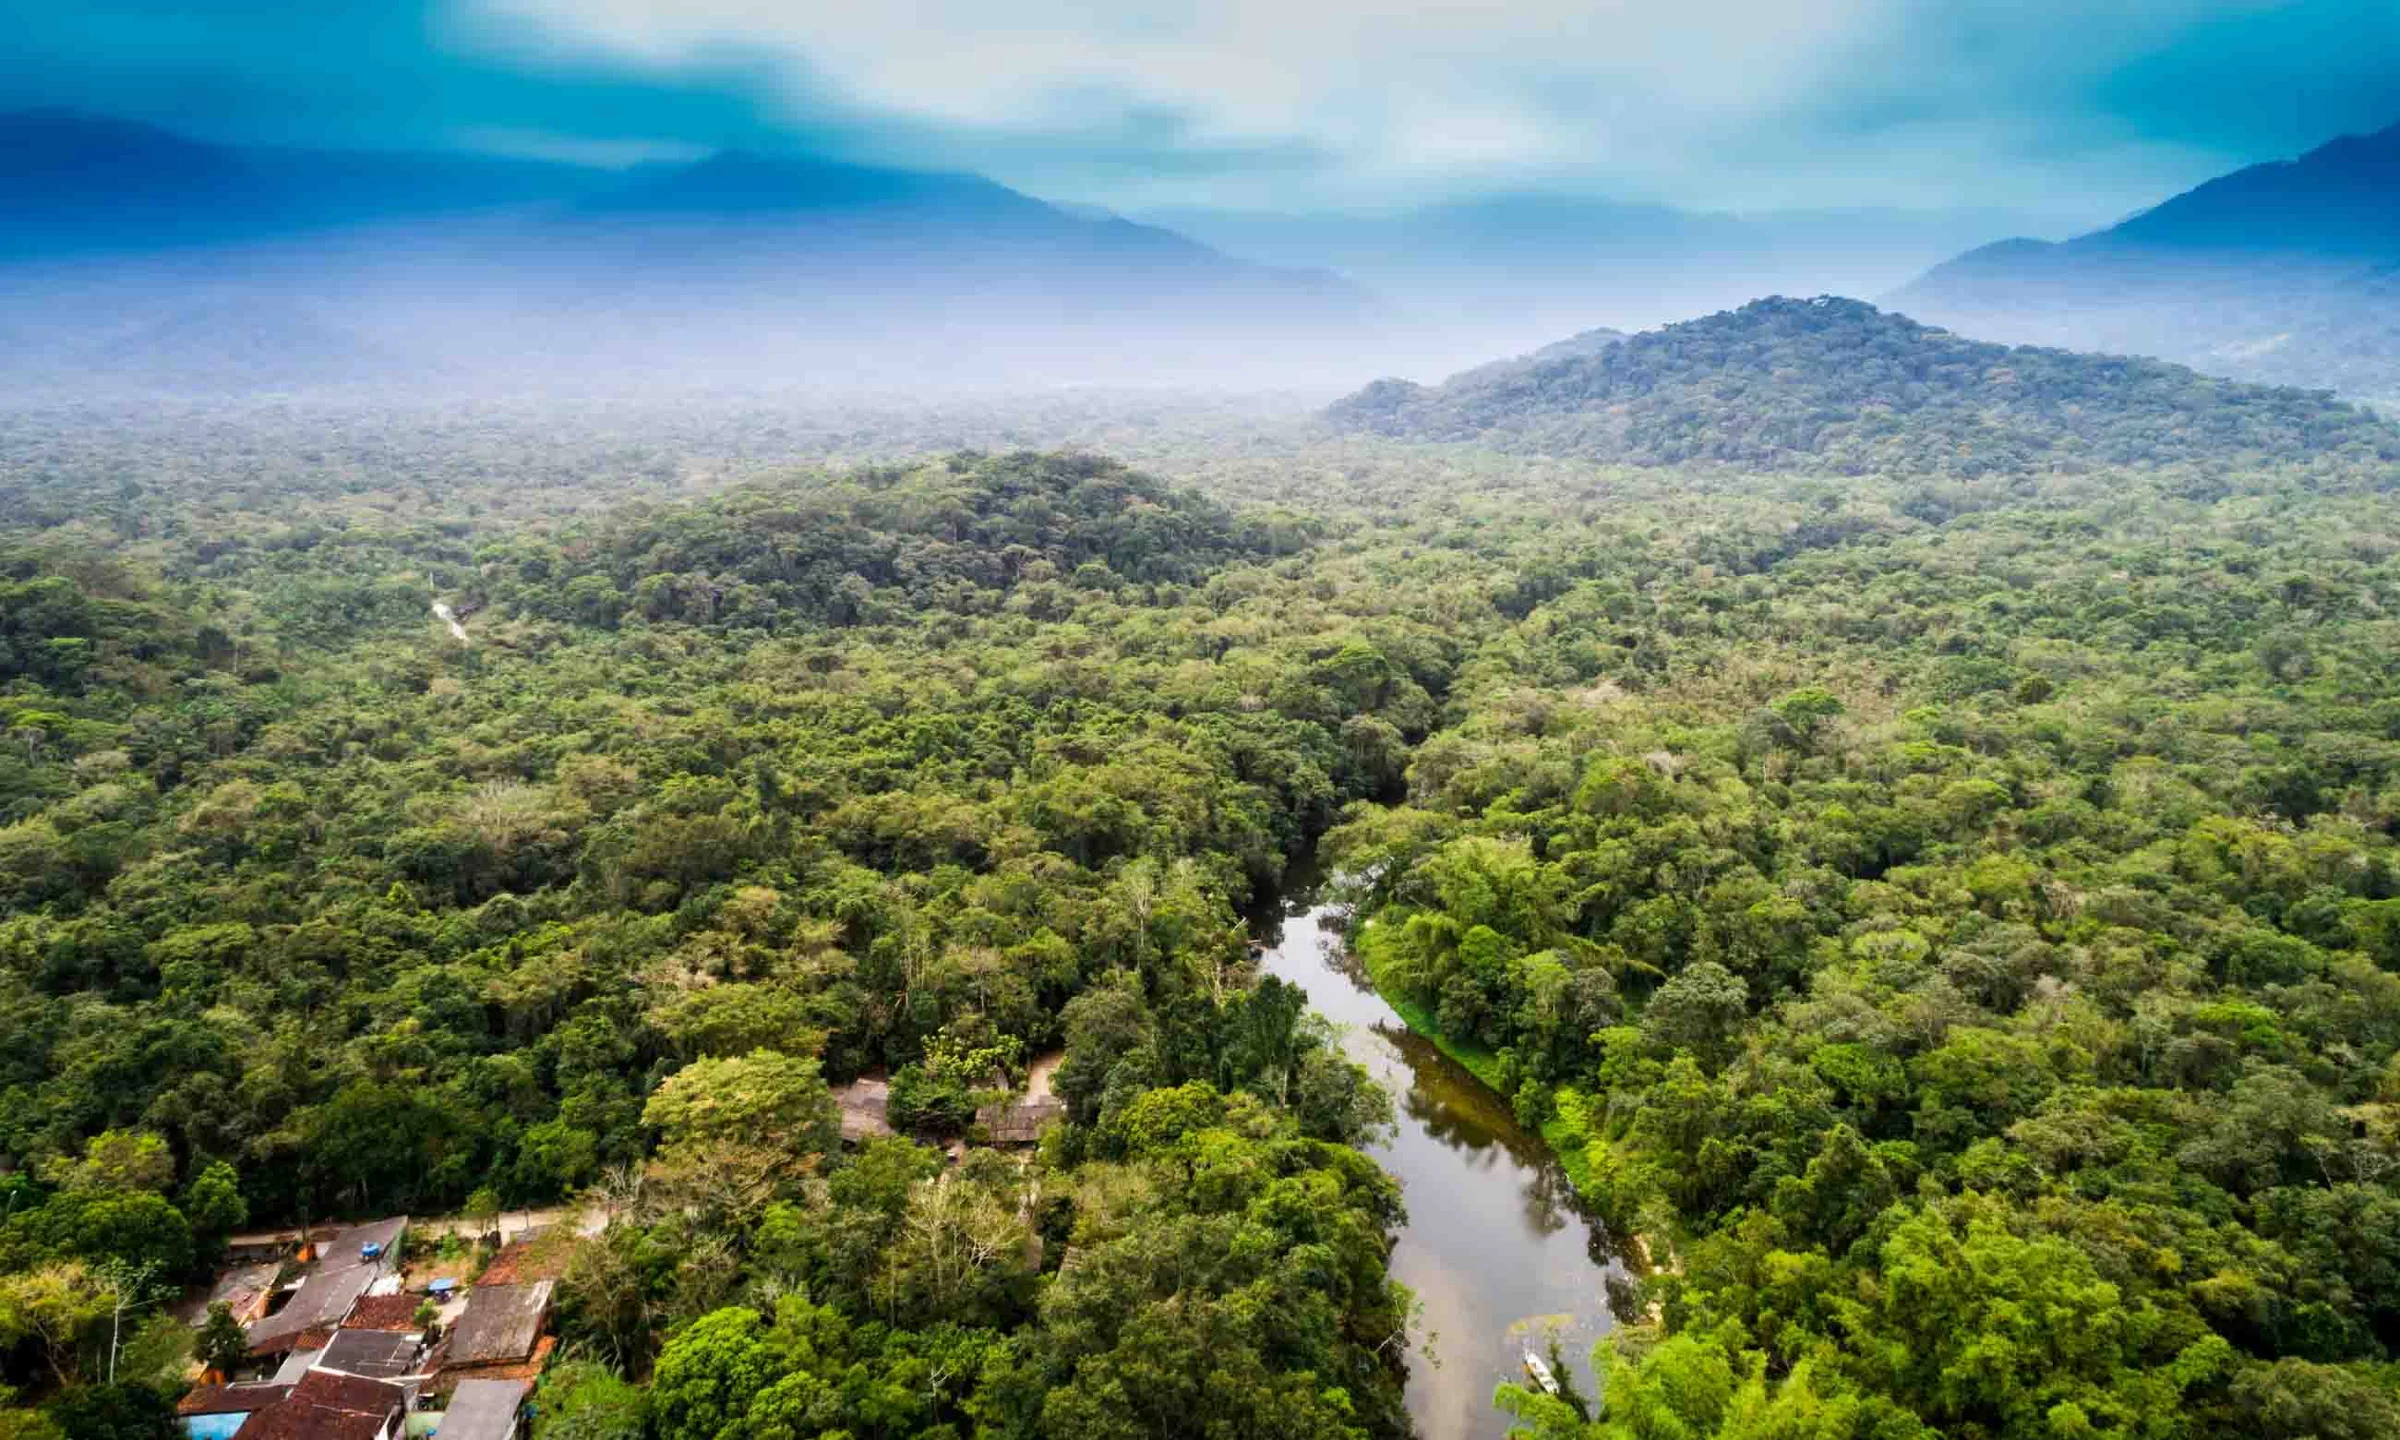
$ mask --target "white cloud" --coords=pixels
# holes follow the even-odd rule
[[[2071,175],[2103,207],[2150,198],[2167,179],[2201,175],[2222,158],[2117,132],[2081,102],[2116,64],[2158,51],[2199,21],[2257,9],[2267,0],[2127,0],[2100,8],[2078,0],[1427,0],[1117,0],[456,0],[463,31],[482,45],[567,65],[602,65],[677,80],[734,67],[769,81],[794,116],[845,118],[860,134],[906,140],[925,161],[974,167],[1057,193],[1117,201],[1351,205],[1438,192],[1553,184],[1726,208],[1788,203],[2023,204],[2039,200],[2043,176]]]

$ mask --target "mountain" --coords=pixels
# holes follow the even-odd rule
[[[1930,319],[2009,339],[2113,348],[2159,355],[2239,378],[2326,387],[2368,399],[2400,400],[2400,125],[2373,134],[2338,139],[2296,159],[2253,166],[2207,182],[2111,227],[2056,245],[2018,239],[1973,250],[1931,270],[1893,295],[1892,302]]]
[[[1068,211],[979,176],[877,167],[818,157],[734,152],[627,172],[489,157],[247,148],[206,144],[146,126],[43,111],[0,118],[0,332],[38,338],[0,361],[11,383],[55,390],[201,371],[277,389],[317,374],[352,378],[380,357],[392,382],[593,387],[1134,382],[1238,373],[1251,385],[1311,374],[1351,374],[1376,307],[1361,289],[1328,273],[1242,262],[1164,228]],[[231,322],[234,355],[206,364],[209,326],[186,323],[196,314]],[[150,365],[120,339],[152,330],[180,360]],[[292,339],[294,364],[272,361],[276,335]],[[258,325],[238,323],[247,305],[267,306]]]
[[[152,126],[55,110],[0,115],[0,261],[116,253],[150,253],[193,246],[254,242],[338,228],[558,203],[615,182],[613,174],[564,164],[467,155],[229,147],[195,141]]]
[[[0,258],[76,252],[120,244],[133,235],[154,246],[225,239],[255,233],[258,209],[275,201],[261,177],[226,150],[183,139],[153,127],[42,110],[0,117]]]
[[[1867,209],[1727,214],[1574,195],[1502,193],[1385,213],[1306,215],[1179,209],[1150,212],[1146,217],[1235,255],[1275,264],[1331,266],[1457,340],[1442,362],[1452,369],[1474,356],[1524,351],[1548,337],[1601,322],[1628,327],[1654,326],[1775,293],[1880,293],[1971,245],[2030,226],[2049,231],[2056,222],[2016,212]]]
[[[1774,298],[1561,357],[1473,371],[1436,387],[1382,380],[1331,406],[1325,418],[1338,428],[1411,440],[1465,442],[1506,450],[1642,465],[1704,462],[1767,470],[1910,471],[1964,475],[2302,456],[2340,450],[2400,461],[2400,430],[2323,395],[2216,380],[2161,362],[1972,341],[1854,300]]]

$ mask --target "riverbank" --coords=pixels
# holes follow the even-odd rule
[[[1431,1009],[1409,998],[1390,980],[1388,959],[1381,947],[1369,942],[1365,932],[1354,937],[1352,948],[1372,988],[1411,1031],[1425,1039],[1501,1097],[1513,1102],[1514,1096],[1499,1055],[1488,1049],[1444,1034]],[[1586,1122],[1585,1096],[1569,1086],[1555,1090],[1553,1112],[1537,1131],[1549,1146],[1573,1193],[1580,1198],[1590,1193],[1593,1172],[1587,1151],[1594,1137]],[[1361,924],[1362,933],[1374,925],[1372,919]]]
[[[1594,1245],[1595,1233],[1544,1136],[1521,1124],[1498,1085],[1506,1064],[1492,1053],[1438,1044],[1420,1029],[1430,1017],[1395,1012],[1342,942],[1340,911],[1305,895],[1288,897],[1260,960],[1263,972],[1301,988],[1313,1010],[1340,1027],[1342,1046],[1394,1097],[1394,1124],[1364,1149],[1400,1186],[1408,1217],[1395,1232],[1389,1271],[1423,1306],[1417,1334],[1439,1336],[1440,1364],[1412,1362],[1408,1382],[1409,1409],[1424,1440],[1486,1440],[1508,1424],[1491,1402],[1498,1385],[1524,1382],[1523,1355],[1555,1336],[1577,1383],[1587,1394],[1597,1382],[1587,1358],[1614,1322],[1606,1301],[1611,1260]]]

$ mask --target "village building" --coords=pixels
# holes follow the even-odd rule
[[[251,1412],[234,1434],[234,1440],[400,1440],[412,1391],[400,1384],[320,1369],[309,1372],[281,1400]]]
[[[442,1366],[445,1379],[467,1372],[509,1369],[537,1364],[556,1282],[542,1280],[519,1284],[477,1285],[469,1294],[465,1308],[447,1338]]]
[[[253,1413],[286,1399],[292,1386],[265,1382],[218,1385],[200,1385],[178,1400],[177,1413],[182,1432],[192,1440],[230,1440]]]
[[[289,1292],[281,1306],[251,1323],[247,1330],[252,1356],[271,1357],[321,1345],[378,1282],[397,1275],[397,1250],[406,1230],[407,1217],[395,1217],[341,1229],[312,1248],[311,1242],[302,1241],[302,1257],[308,1264],[296,1288]]]
[[[976,1111],[976,1121],[988,1138],[988,1143],[997,1147],[1022,1148],[1038,1144],[1043,1131],[1052,1123],[1065,1117],[1065,1103],[1054,1098],[1016,1100],[1012,1103],[986,1105]]]
[[[439,1419],[434,1432],[435,1440],[517,1440],[521,1428],[525,1396],[530,1388],[529,1380],[471,1378],[459,1381]]]
[[[424,1327],[417,1321],[417,1313],[426,1302],[427,1296],[397,1291],[386,1294],[367,1293],[355,1303],[342,1325],[343,1331],[421,1331]]]
[[[833,1092],[839,1113],[841,1139],[846,1143],[855,1145],[872,1136],[888,1136],[894,1133],[888,1119],[889,1097],[889,1080],[880,1074],[868,1074]]]
[[[1007,1148],[1022,1148],[1034,1146],[1051,1123],[1065,1118],[1065,1105],[1056,1095],[1053,1083],[1056,1072],[1063,1061],[1063,1052],[1053,1051],[1036,1057],[1029,1066],[1024,1093],[1009,1101],[988,1104],[977,1109],[976,1121],[989,1145]],[[1004,1083],[1004,1077],[995,1077],[996,1082]]]
[[[420,1363],[424,1353],[423,1335],[415,1332],[372,1330],[346,1327],[335,1332],[324,1349],[315,1358],[315,1368],[376,1379],[393,1380],[425,1372]]]
[[[280,1260],[270,1260],[235,1264],[221,1272],[206,1290],[192,1292],[176,1311],[176,1317],[184,1323],[196,1326],[204,1322],[211,1306],[218,1303],[225,1304],[234,1320],[246,1326],[268,1314],[281,1268]]]

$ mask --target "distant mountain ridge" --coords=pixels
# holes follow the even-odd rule
[[[2238,378],[2333,388],[2363,398],[2400,400],[2400,124],[2371,134],[2339,138],[2295,159],[2252,166],[2204,183],[2105,230],[2054,245],[2018,239],[1978,248],[1936,267],[1893,295],[1890,301],[1926,318],[2003,338],[2151,353]]]
[[[1904,471],[1966,475],[2076,468],[2298,457],[2355,447],[2382,460],[2400,459],[2400,429],[2322,395],[2214,380],[2168,363],[1972,341],[1854,300],[1775,298],[1558,357],[1481,368],[1434,387],[1384,379],[1329,407],[1325,418],[1339,428],[1411,440],[1478,444],[1506,450],[1642,465],[1717,463],[1765,470]]]
[[[1777,293],[1878,293],[1964,248],[2029,227],[2048,232],[2053,220],[2007,211],[1866,209],[1735,214],[1572,194],[1503,192],[1384,213],[1303,215],[1180,208],[1155,211],[1148,218],[1230,253],[1268,263],[1326,265],[1459,335],[1452,364],[1478,354],[1515,353],[1599,319],[1633,328],[1665,323]]]
[[[361,377],[380,356],[396,382],[478,374],[535,383],[876,383],[1101,378],[1213,365],[1315,364],[1374,314],[1373,298],[1332,274],[1243,262],[1158,227],[1070,212],[980,176],[882,167],[812,156],[734,152],[626,172],[479,156],[267,149],[206,144],[143,125],[51,111],[0,116],[0,329],[22,339],[0,367],[12,384],[57,387],[89,380],[244,389],[317,374]],[[274,335],[292,337],[295,364],[272,362]],[[163,337],[149,357],[126,337]]]

